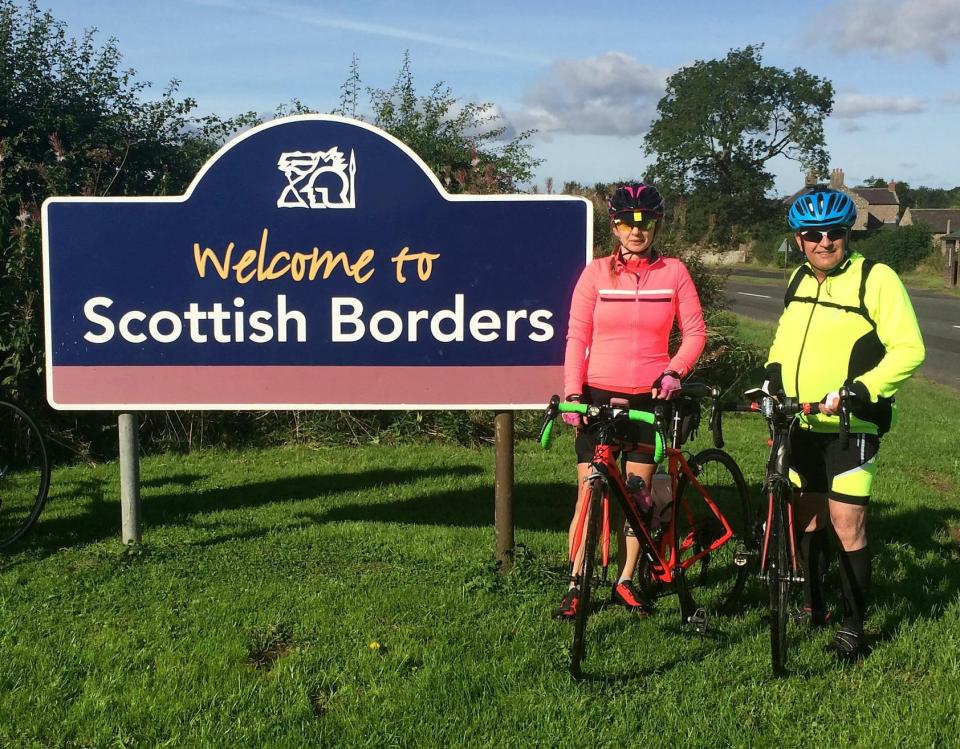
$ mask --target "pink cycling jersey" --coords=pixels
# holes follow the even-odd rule
[[[653,381],[667,369],[675,371],[682,377],[689,373],[704,348],[706,338],[704,321],[697,291],[684,264],[679,260],[653,254],[652,259],[632,258],[625,263],[618,251],[611,274],[611,257],[596,259],[585,268],[576,285],[571,304],[564,368],[564,395],[580,394],[584,385],[626,393],[650,392]],[[682,344],[671,359],[668,349],[669,338],[675,319],[682,335]]]

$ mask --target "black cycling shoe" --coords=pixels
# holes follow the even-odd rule
[[[564,621],[575,621],[576,614],[581,602],[581,595],[578,587],[572,587],[567,592],[562,600],[560,607],[553,612],[552,618]]]
[[[614,605],[619,605],[624,607],[628,610],[641,616],[646,616],[653,612],[653,606],[651,602],[637,590],[632,580],[628,580],[616,583],[613,588],[611,600]]]
[[[802,625],[807,625],[813,628],[823,628],[829,625],[832,620],[832,616],[830,612],[826,610],[814,610],[810,607],[805,606],[795,608],[790,615],[793,622]]]
[[[870,650],[863,632],[841,627],[837,632],[832,642],[825,647],[826,651],[833,653],[840,661],[849,663],[857,661],[869,655]]]

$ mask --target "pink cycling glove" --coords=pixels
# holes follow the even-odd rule
[[[563,422],[572,427],[580,427],[582,423],[582,418],[580,414],[572,413],[562,413],[561,416]],[[572,394],[566,397],[566,402],[580,402],[582,396],[578,395]]]
[[[654,398],[669,400],[682,386],[679,376],[676,372],[667,370],[657,378],[652,387],[652,394]]]

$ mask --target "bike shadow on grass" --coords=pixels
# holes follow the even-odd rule
[[[875,605],[882,608],[885,613],[877,640],[882,641],[894,638],[896,633],[903,625],[920,620],[934,621],[942,618],[945,610],[956,598],[960,588],[960,510],[946,509],[941,506],[924,506],[899,511],[891,505],[879,504],[868,517],[868,533],[873,549],[873,589],[871,597]]]
[[[593,610],[588,627],[588,651],[579,676],[573,678],[577,683],[607,686],[640,686],[652,679],[663,677],[676,668],[694,662],[699,662],[716,653],[726,652],[739,639],[725,628],[715,627],[702,634],[680,624],[675,610],[661,610],[652,618],[641,620],[620,610],[597,617],[610,606],[602,602]],[[663,644],[658,653],[650,659],[642,658],[644,665],[633,666],[625,669],[622,664],[606,669],[604,664],[617,653],[631,653],[637,641],[637,626],[656,626],[656,637],[642,638],[647,642],[655,640]]]
[[[398,500],[343,504],[318,512],[303,514],[316,522],[369,522],[415,524],[460,527],[485,527],[494,524],[494,489],[490,487],[448,490]],[[542,531],[567,531],[573,511],[573,493],[569,483],[517,484],[514,490],[513,520],[515,528]]]
[[[223,486],[204,486],[209,477],[191,473],[184,473],[141,481],[142,517],[145,539],[149,540],[150,528],[188,525],[199,522],[206,516],[279,504],[315,501],[320,505],[328,503],[336,506],[318,513],[293,510],[290,527],[301,528],[304,517],[329,522],[339,520],[362,520],[464,525],[479,525],[492,522],[493,489],[440,492],[402,502],[376,501],[395,489],[420,482],[450,477],[458,479],[484,473],[483,467],[468,465],[452,467],[382,469],[332,474],[311,474]],[[96,477],[58,483],[53,487],[45,510],[32,530],[7,552],[27,551],[31,557],[46,556],[66,547],[118,538],[120,533],[119,480]],[[276,523],[265,522],[263,528],[241,531],[247,539],[277,531]],[[342,496],[358,493],[371,497],[367,503],[339,505]],[[204,530],[230,529],[231,522],[205,522]],[[228,532],[216,536],[225,540],[238,537],[236,533]],[[61,512],[60,508],[70,501],[75,502],[70,512]]]

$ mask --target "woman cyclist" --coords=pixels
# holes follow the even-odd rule
[[[691,371],[705,344],[705,326],[697,291],[684,264],[679,259],[662,257],[653,246],[665,212],[665,202],[654,186],[631,182],[617,188],[607,205],[618,247],[610,257],[596,259],[585,268],[576,285],[570,311],[564,369],[565,400],[607,405],[611,398],[625,398],[632,409],[651,410],[654,398],[668,400],[680,387],[680,379]],[[619,534],[619,549],[627,549],[611,601],[645,617],[653,607],[636,589],[632,580],[641,546],[628,527]],[[594,440],[586,430],[579,428],[576,440],[578,486],[582,488],[594,451]],[[626,453],[626,472],[636,474],[649,486],[656,467],[650,454],[639,452]],[[555,618],[573,620],[581,598],[577,579],[573,577]],[[631,439],[648,444],[655,442],[654,427],[631,422]],[[668,350],[669,337],[675,321],[682,335],[681,346],[672,357]],[[582,490],[569,532],[572,543],[577,514],[588,498]],[[566,423],[580,427],[579,415],[563,414]],[[581,569],[583,543],[573,568]]]

